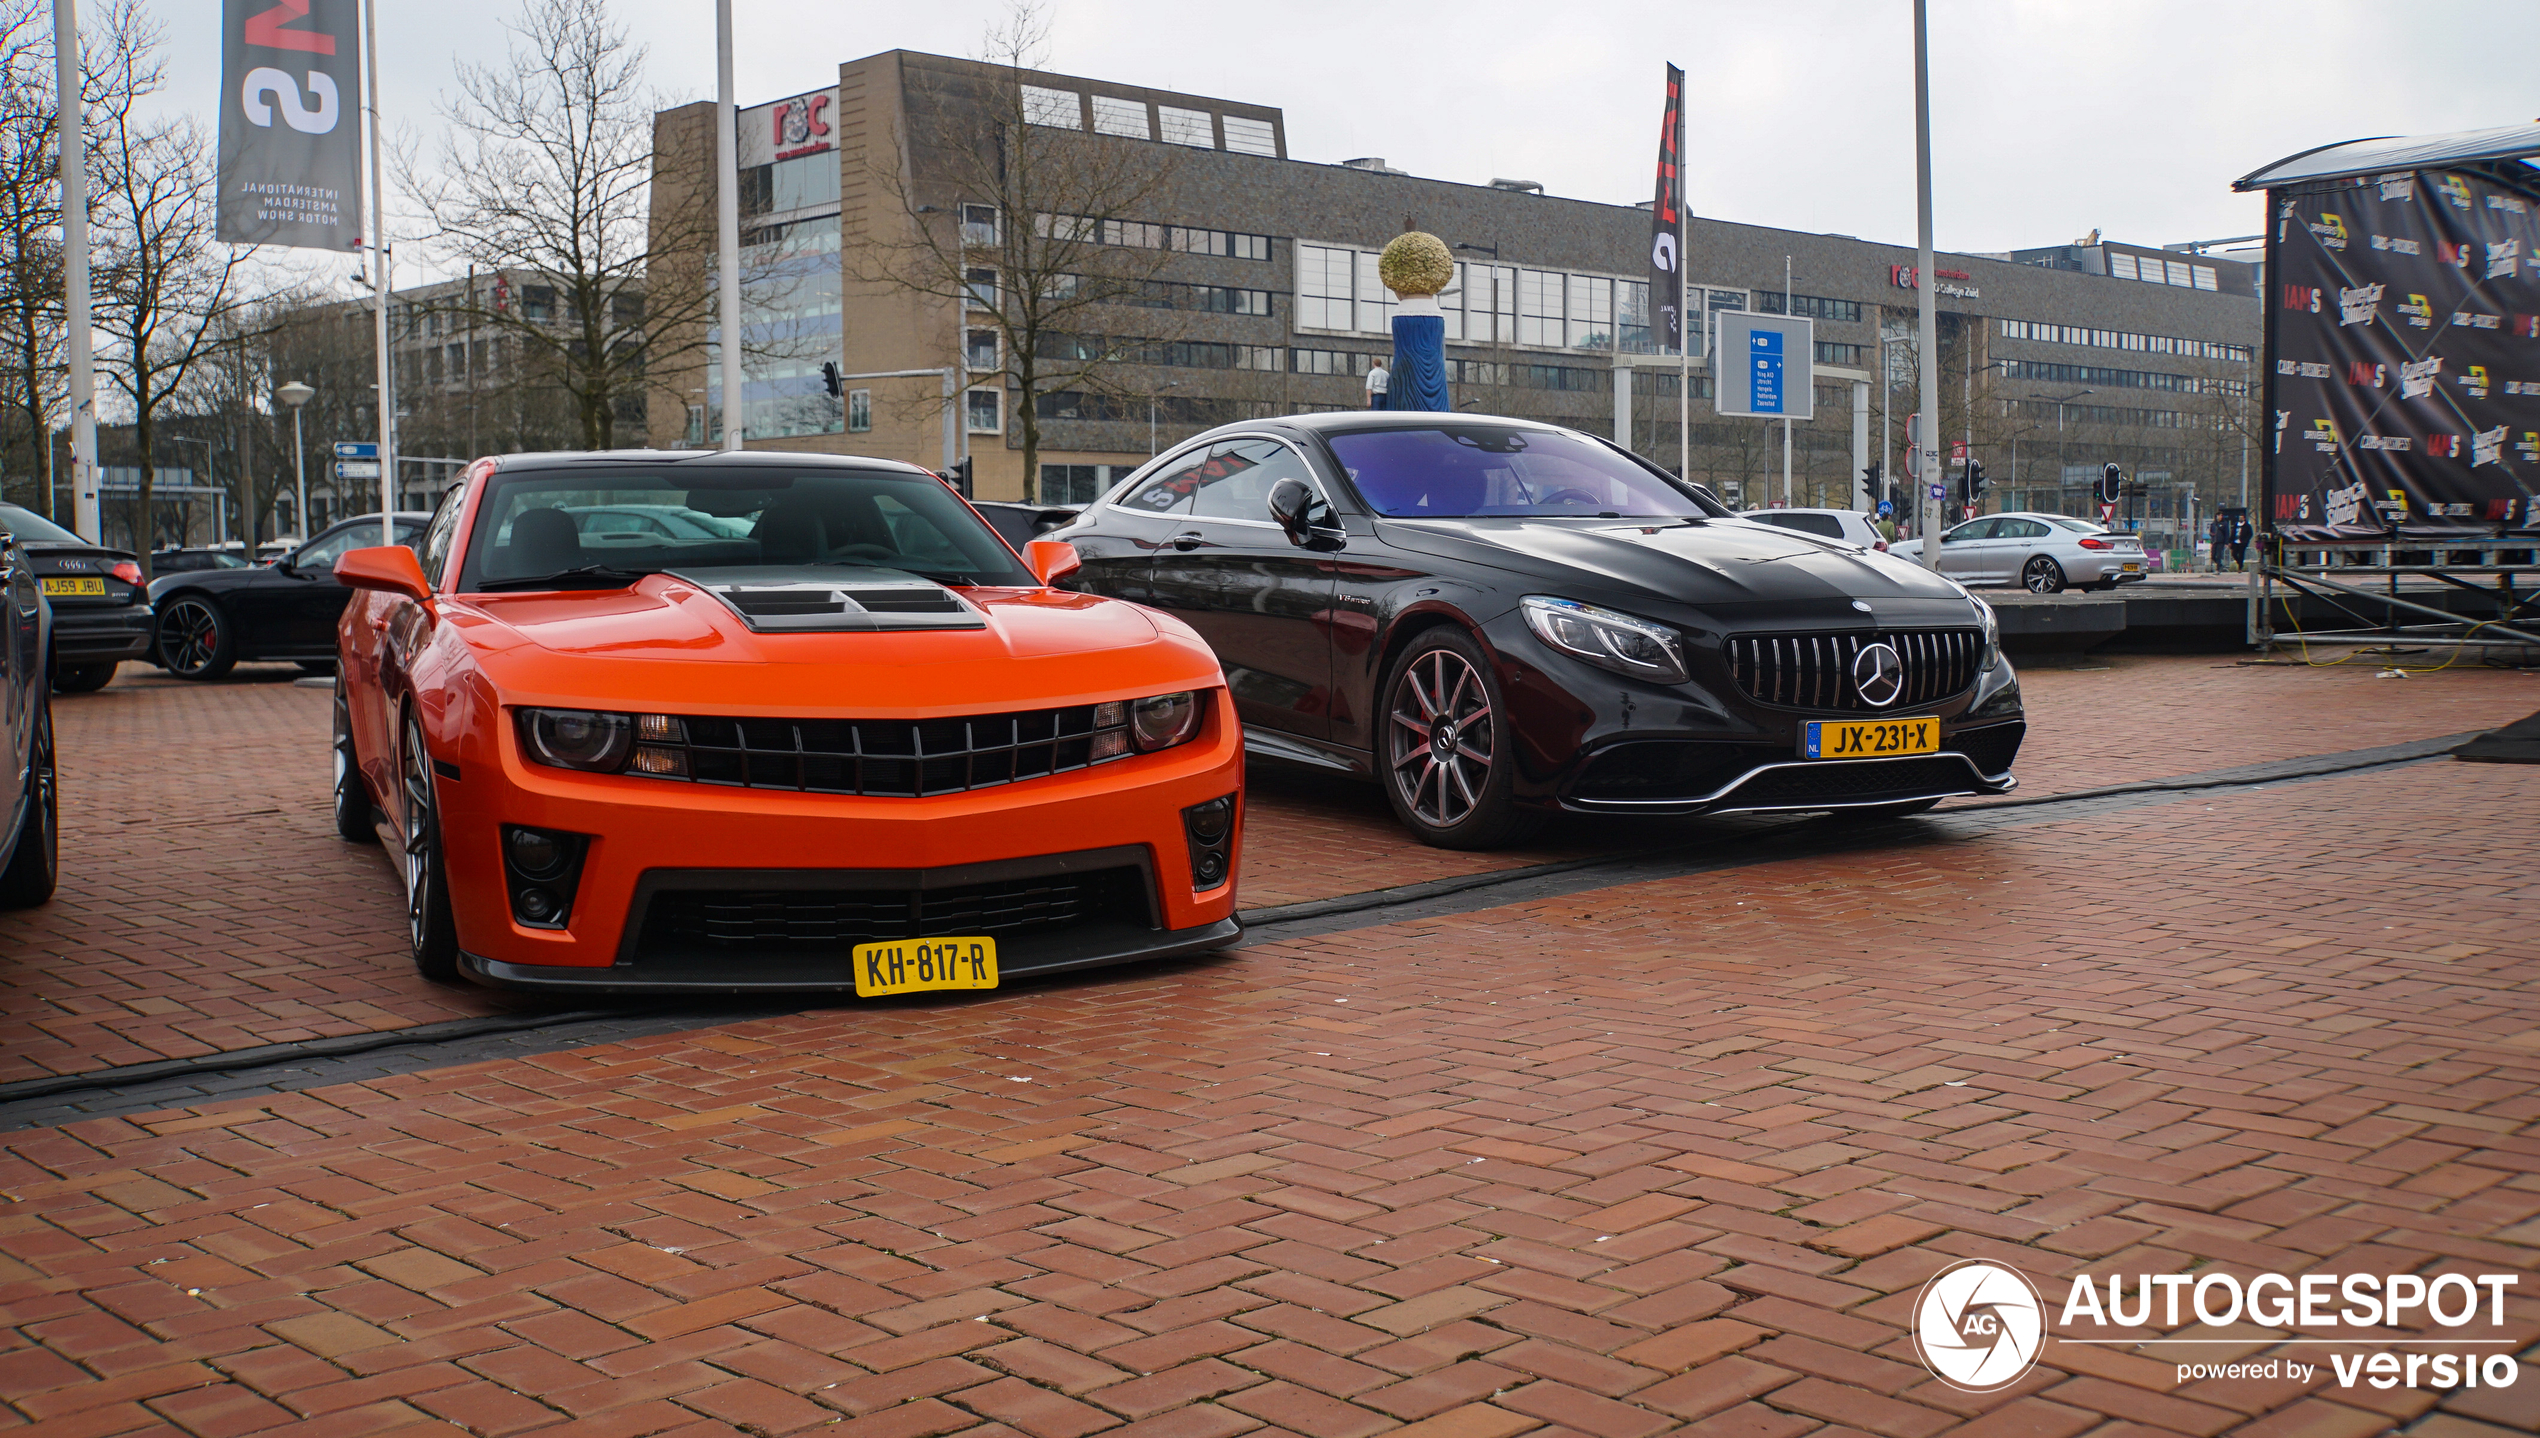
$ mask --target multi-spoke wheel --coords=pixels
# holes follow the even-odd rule
[[[55,891],[58,868],[58,785],[49,696],[37,712],[35,739],[26,785],[25,810],[18,836],[7,867],[0,870],[0,909],[28,908],[45,902]],[[6,809],[0,809],[0,822],[5,822]]]
[[[373,821],[373,804],[358,768],[358,757],[352,738],[348,705],[340,685],[333,700],[333,811],[336,830],[344,841],[359,843],[375,842],[377,836]]]
[[[1424,842],[1447,848],[1482,849],[1508,843],[1536,825],[1539,817],[1514,803],[1511,733],[1489,661],[1477,644],[1460,630],[1441,628],[1424,632],[1399,656],[1386,683],[1383,750],[1387,792],[1396,813]]]
[[[162,667],[177,678],[198,681],[217,679],[230,671],[235,661],[235,644],[230,621],[217,602],[195,594],[178,598],[161,611],[156,638]]]
[[[51,681],[55,693],[90,693],[102,689],[113,679],[118,667],[115,661],[93,664],[57,665]]]
[[[2028,561],[2022,572],[2022,583],[2028,591],[2041,594],[2054,594],[2066,588],[2066,577],[2059,564],[2051,557],[2037,556]]]
[[[445,983],[458,982],[457,946],[438,829],[434,773],[419,719],[409,712],[405,721],[400,755],[401,809],[399,832],[412,953],[418,971],[428,980]]]

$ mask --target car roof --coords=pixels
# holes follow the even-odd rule
[[[1752,514],[1813,514],[1863,516],[1865,511],[1827,507],[1786,507],[1780,508],[1760,507],[1739,511],[1740,517]]]
[[[933,471],[900,461],[875,457],[782,451],[756,451],[627,449],[603,451],[557,451],[510,454],[495,457],[496,473],[620,465],[674,466],[695,463],[774,469],[824,468],[842,470],[890,470],[914,476],[935,477]]]

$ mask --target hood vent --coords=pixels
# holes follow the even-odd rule
[[[716,570],[710,576],[672,571],[667,575],[714,597],[737,615],[752,631],[762,633],[817,633],[985,629],[986,617],[948,588],[897,570],[870,567],[767,566]]]

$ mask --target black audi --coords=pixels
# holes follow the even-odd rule
[[[1991,611],[1956,582],[1866,548],[1742,520],[1708,494],[1608,442],[1559,427],[1503,418],[1355,412],[1236,424],[1208,432],[1150,462],[1050,537],[1071,540],[1085,561],[1072,586],[1169,609],[1212,643],[1227,674],[1252,756],[1378,779],[1403,823],[1429,844],[1472,849],[1512,842],[1553,811],[1648,814],[1842,810],[1887,817],[1923,811],[1947,796],[2007,792],[2025,724],[2015,675],[2000,651]]]
[[[131,552],[92,544],[66,528],[15,504],[0,503],[0,532],[14,533],[33,577],[38,580],[53,612],[51,689],[61,693],[89,693],[109,684],[123,660],[140,657],[149,650],[154,613],[146,601],[142,571]]]
[[[352,593],[334,577],[334,562],[350,549],[381,544],[381,517],[371,514],[338,522],[269,566],[208,567],[163,574],[152,580],[148,595],[158,614],[154,658],[174,677],[197,681],[221,678],[240,660],[292,660],[313,673],[331,672],[336,654],[336,625]],[[394,515],[396,542],[417,546],[431,515],[418,511]]]

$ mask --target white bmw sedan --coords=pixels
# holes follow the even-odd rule
[[[1978,517],[1945,531],[1941,537],[1940,572],[1970,587],[2015,586],[2048,595],[2067,588],[2106,589],[2146,579],[2145,556],[2137,535],[2110,531],[2091,521],[2059,515],[2023,512]],[[1897,542],[1889,552],[1919,562],[1921,558],[1921,539]]]

